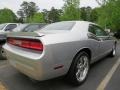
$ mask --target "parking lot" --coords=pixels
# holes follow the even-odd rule
[[[0,90],[119,90],[120,86],[119,84],[120,82],[120,64],[119,66],[120,57],[119,59],[120,53],[120,44],[118,44],[117,47],[117,53],[116,57],[113,58],[107,57],[104,58],[98,62],[97,62],[91,66],[91,70],[90,70],[88,78],[85,83],[78,87],[74,86],[72,86],[65,81],[64,77],[62,77],[46,81],[38,82],[36,83],[31,80],[26,76],[22,74],[12,67],[9,64],[7,60],[0,60]]]

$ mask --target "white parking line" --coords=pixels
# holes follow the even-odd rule
[[[105,77],[99,85],[97,89],[95,90],[105,90],[105,88],[109,82],[115,72],[120,64],[120,59],[118,59],[112,68]]]

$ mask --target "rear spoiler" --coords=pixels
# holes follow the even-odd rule
[[[44,34],[36,32],[10,32],[12,33],[8,33],[7,36],[8,37],[40,37],[44,36]]]

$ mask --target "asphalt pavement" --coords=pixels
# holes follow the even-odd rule
[[[118,90],[120,89],[120,70],[120,65],[118,64],[117,64],[119,60],[120,56],[120,44],[118,44],[117,49],[117,53],[116,57],[110,58],[112,57],[106,57],[100,60],[92,65],[87,79],[86,82],[79,86],[73,86],[69,84],[65,81],[64,77],[62,77],[50,80],[39,82],[37,82],[37,83],[31,80],[26,76],[21,73],[11,66],[9,64],[7,60],[0,60],[0,86],[2,89],[0,88],[0,90]],[[105,87],[102,89],[98,89],[102,87]]]

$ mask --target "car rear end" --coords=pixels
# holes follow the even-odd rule
[[[72,33],[71,30],[75,24],[75,22],[68,22],[64,23],[60,22],[60,23],[49,25],[47,26],[42,30],[34,32],[19,32],[9,33],[8,37],[7,38],[7,42],[4,46],[5,52],[6,50],[7,57],[11,65],[13,66],[21,72],[30,77],[36,80],[45,80],[53,78],[67,74],[68,71],[74,55],[77,52],[69,48],[68,45],[70,45],[72,46],[70,38],[73,39],[73,37],[68,37],[73,34]],[[71,53],[67,54],[65,54],[69,52]],[[64,53],[63,51],[64,49]]]
[[[15,36],[11,35],[13,36],[8,36],[7,38],[7,42],[4,46],[5,51],[6,51],[7,58],[9,59],[10,64],[21,72],[30,77],[36,80],[44,80],[46,76],[45,76],[43,71],[45,70],[43,69],[44,61],[43,63],[44,57],[43,56],[44,52],[44,46],[41,40],[40,39],[41,36],[37,37],[31,36],[23,36],[17,35],[19,36]]]

